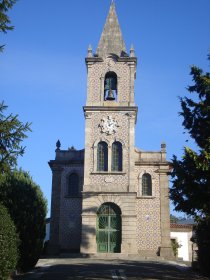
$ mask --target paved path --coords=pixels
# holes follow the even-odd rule
[[[157,261],[120,260],[108,260],[72,258],[67,258],[65,259],[41,259],[34,270],[24,275],[20,275],[15,279],[20,280],[84,280],[103,280],[107,279],[122,280],[138,280],[142,279],[153,280],[163,279],[174,280],[182,280],[187,279],[192,280],[197,279],[201,280],[208,279],[197,275],[193,272],[192,272],[190,268],[183,264],[179,264],[175,262]]]

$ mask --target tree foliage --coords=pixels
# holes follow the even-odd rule
[[[7,31],[15,29],[13,28],[15,27],[11,25],[11,22],[9,16],[7,14],[9,10],[10,9],[11,9],[16,2],[16,0],[1,0],[0,3],[0,32],[7,33]],[[0,47],[0,51],[2,51],[4,46],[5,45],[1,45]]]
[[[192,215],[197,218],[200,217],[210,217],[210,73],[205,73],[200,69],[194,66],[191,69],[191,74],[193,78],[194,85],[188,87],[188,91],[197,95],[192,99],[187,97],[183,98],[180,98],[182,110],[180,114],[184,119],[183,124],[184,128],[188,131],[190,135],[194,140],[197,145],[198,149],[195,151],[188,147],[184,147],[184,154],[181,160],[178,160],[176,156],[173,156],[173,164],[172,179],[173,185],[170,191],[171,197],[175,205],[175,210],[184,212],[189,215]]]
[[[6,208],[0,203],[0,280],[7,280],[11,272],[14,271],[17,263],[18,257],[18,243],[19,239],[16,230],[15,226]]]
[[[197,255],[200,266],[201,269],[204,274],[209,275],[210,275],[210,265],[209,267],[210,261],[210,219],[206,218],[208,219],[204,219],[200,220],[199,221],[195,228],[195,232],[196,232],[195,236],[193,240],[196,244],[197,242],[198,250]]]
[[[205,273],[210,274],[209,264],[210,262],[210,184],[210,74],[194,66],[191,69],[191,73],[194,83],[194,85],[188,87],[189,94],[195,94],[194,98],[180,98],[182,110],[183,111],[179,114],[184,118],[183,125],[197,145],[197,149],[195,151],[188,147],[184,147],[184,153],[182,159],[178,160],[176,156],[173,156],[173,162],[172,181],[173,185],[170,191],[170,196],[173,201],[175,206],[175,210],[184,212],[189,215],[193,216],[197,222],[195,229],[196,242],[198,246],[198,260],[200,268]]]
[[[18,120],[18,115],[13,116],[15,115],[10,114],[7,116],[4,115],[4,111],[8,108],[7,107],[3,102],[1,103],[0,104],[0,174],[6,173],[15,167],[17,163],[17,160],[18,156],[22,156],[24,152],[25,148],[21,146],[21,142],[27,137],[26,132],[31,130],[30,129],[30,124],[28,123],[24,124]]]
[[[178,255],[178,249],[181,248],[182,245],[178,243],[179,242],[175,239],[171,239],[171,245],[173,252],[173,253],[176,258]]]
[[[35,184],[27,172],[21,171],[15,171],[10,174],[5,174],[2,181],[0,185],[0,200],[8,210],[15,225],[20,239],[20,247],[19,245],[20,258],[18,264],[18,268],[22,270],[26,270],[31,268],[35,265],[39,258],[43,248],[43,242],[45,235],[45,220],[47,208],[47,204],[45,199],[38,185]]]

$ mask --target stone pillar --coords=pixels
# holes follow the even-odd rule
[[[137,216],[135,215],[122,215],[122,236],[121,253],[126,254],[137,254],[138,252],[137,248],[136,231],[137,226],[136,224]],[[130,207],[132,210],[133,206],[133,205],[131,207],[131,205],[127,207]],[[133,203],[135,206],[135,202]]]
[[[161,217],[161,241],[160,256],[165,258],[168,259],[174,258],[171,245],[170,236],[170,221],[169,200],[169,193],[168,178],[168,174],[167,176],[168,170],[165,166],[159,169],[160,183],[160,197],[161,213],[160,211]]]
[[[135,63],[131,62],[133,63],[128,64],[130,65],[130,95],[129,100],[130,106],[134,106],[135,105],[134,96],[134,87],[135,75],[135,71],[136,67]]]
[[[108,171],[111,172],[112,170],[111,171],[112,167],[112,146],[110,145],[108,145]]]
[[[91,76],[91,71],[92,65],[93,63],[91,62],[86,63],[87,65],[87,100],[86,104],[88,105],[92,105],[92,91]]]
[[[88,193],[83,192],[83,199],[82,220],[82,236],[81,240],[80,252],[83,254],[92,254],[97,252],[96,241],[96,216],[97,206],[95,206],[95,202],[94,195],[92,195]]]
[[[96,215],[92,214],[82,214],[82,240],[81,244],[80,251],[82,254],[92,254],[97,253],[96,240]]]
[[[58,254],[60,249],[59,238],[59,233],[60,213],[60,205],[61,185],[61,179],[62,171],[63,169],[59,166],[50,166],[53,174],[52,179],[52,185],[51,206],[51,210],[50,231],[49,252],[51,254]]]
[[[129,179],[129,192],[136,192],[135,179],[135,140],[135,128],[136,112],[134,111],[128,113],[129,131],[129,144],[128,148],[129,152],[128,171]]]
[[[103,105],[104,99],[104,81],[105,77],[103,76],[101,76],[100,81],[101,81],[100,84],[100,99],[101,105]]]
[[[84,165],[84,183],[83,192],[84,190],[85,192],[87,184],[89,187],[90,181],[89,175],[90,171],[90,166],[91,158],[92,156],[93,164],[93,168],[91,171],[91,172],[95,172],[97,167],[96,161],[97,159],[97,146],[94,146],[93,148],[93,143],[90,142],[91,129],[91,125],[92,113],[87,111],[85,111],[85,118],[86,122],[85,129],[85,146]]]

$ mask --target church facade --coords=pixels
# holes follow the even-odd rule
[[[162,143],[159,151],[153,152],[142,151],[135,147],[135,126],[137,119],[138,108],[135,103],[134,81],[135,83],[137,61],[133,47],[127,52],[117,17],[114,3],[112,3],[109,12],[95,55],[90,45],[86,59],[87,73],[87,101],[84,107],[85,127],[85,150],[70,149],[61,151],[59,140],[57,144],[55,160],[51,160],[49,164],[52,171],[52,195],[51,212],[50,251],[55,253],[64,252],[80,252],[86,254],[107,253],[138,254],[142,256],[152,256],[159,255],[167,258],[172,256],[170,241],[170,229],[168,187],[168,174],[170,166],[166,159],[166,145]]]

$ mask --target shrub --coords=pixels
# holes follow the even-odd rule
[[[45,220],[47,208],[46,206],[47,204],[45,198],[44,198],[39,186],[34,183],[32,179],[27,172],[20,170],[4,176],[3,180],[0,185],[0,199],[7,208],[13,220],[20,238],[20,243],[19,248],[20,256],[18,264],[18,269],[23,270],[27,270],[33,268],[36,264],[39,258],[43,248],[43,243],[45,235]]]
[[[7,280],[9,275],[15,268],[17,263],[18,257],[18,237],[17,235],[15,226],[6,208],[1,204],[0,205],[0,280]]]
[[[174,256],[177,257],[178,255],[178,248],[181,248],[181,246],[176,239],[171,239],[171,244]]]
[[[201,272],[209,276],[210,274],[210,219],[208,218],[207,218],[203,220],[200,220],[195,228],[195,232],[196,232],[195,236],[195,240],[197,244],[198,248],[198,253],[197,251],[198,257],[198,262]]]

